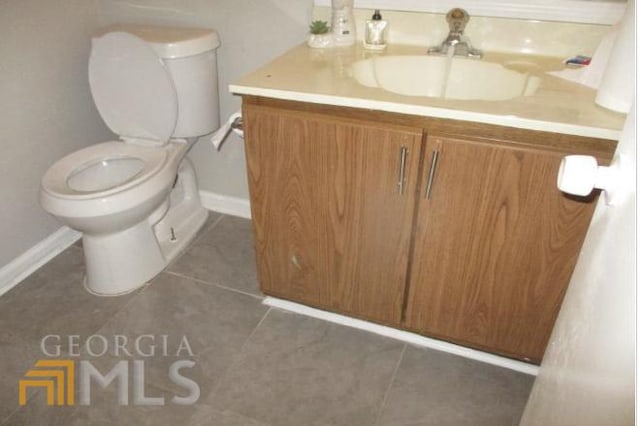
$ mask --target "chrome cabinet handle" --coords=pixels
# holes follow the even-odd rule
[[[400,150],[399,173],[397,185],[398,187],[398,192],[401,196],[404,192],[405,181],[406,163],[408,152],[407,147],[402,146]]]
[[[428,177],[426,189],[425,194],[426,199],[430,199],[436,170],[439,156],[439,151],[434,150],[432,154],[431,162]]]

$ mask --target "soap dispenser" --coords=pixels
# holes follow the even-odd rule
[[[379,10],[376,9],[371,19],[366,21],[365,35],[364,40],[364,48],[372,50],[383,50],[386,46],[386,33],[388,26],[388,21],[383,20]]]
[[[356,42],[355,19],[353,13],[353,0],[332,0],[332,13],[331,24],[333,36],[333,41],[335,46],[351,46]]]

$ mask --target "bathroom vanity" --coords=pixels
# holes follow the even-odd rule
[[[557,169],[564,154],[592,154],[604,165],[611,159],[623,117],[593,106],[594,91],[543,74],[554,60],[525,61],[506,55],[490,56],[487,60],[534,74],[539,80],[535,91],[508,100],[456,99],[403,95],[357,81],[352,65],[369,58],[360,48],[318,52],[300,46],[231,86],[232,91],[242,95],[248,175],[260,285],[263,293],[530,362],[540,362],[594,210],[597,193],[585,198],[568,197],[556,189]],[[411,47],[393,47],[387,55],[415,54]]]

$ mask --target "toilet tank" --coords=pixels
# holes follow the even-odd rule
[[[169,73],[175,86],[178,104],[177,123],[172,137],[185,138],[201,136],[215,131],[219,126],[219,98],[216,50],[220,44],[218,35],[214,30],[208,29],[174,27],[166,26],[127,24],[119,24],[103,29],[101,34],[117,31],[131,33],[148,43],[163,62]]]

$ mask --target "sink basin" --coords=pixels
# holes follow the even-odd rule
[[[380,56],[358,61],[352,65],[352,75],[359,84],[369,87],[378,88],[401,95],[412,96],[431,97],[460,100],[478,100],[497,101],[510,99],[521,96],[529,96],[535,93],[540,83],[540,79],[530,74],[508,69],[499,64],[480,60],[463,58],[438,56],[410,56]]]

